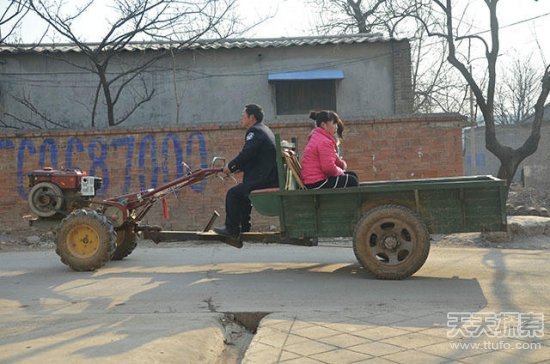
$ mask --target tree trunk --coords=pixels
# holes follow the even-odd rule
[[[114,106],[110,90],[109,84],[106,78],[106,73],[105,71],[106,67],[101,66],[97,64],[98,75],[100,79],[100,83],[103,90],[103,92],[107,109],[107,116],[108,126],[115,126],[114,113]]]
[[[497,173],[497,177],[506,181],[506,185],[507,189],[506,193],[508,194],[509,188],[520,164],[527,156],[523,157],[519,155],[511,148],[505,147],[502,152],[498,155],[496,155],[499,160],[501,164]]]

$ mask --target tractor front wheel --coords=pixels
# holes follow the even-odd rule
[[[95,211],[87,210],[75,210],[63,220],[56,231],[56,253],[61,257],[61,261],[76,271],[92,271],[101,267],[110,260],[115,248],[116,235],[113,227],[105,216]]]

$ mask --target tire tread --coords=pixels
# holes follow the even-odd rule
[[[409,277],[418,271],[426,261],[429,254],[430,244],[430,235],[427,226],[419,215],[414,211],[406,207],[399,205],[382,205],[368,211],[357,223],[354,230],[353,245],[353,250],[356,257],[359,262],[364,268],[378,279],[387,280],[401,280]],[[366,222],[368,220],[373,218],[373,216],[386,214],[389,210],[394,210],[394,213],[412,219],[412,222],[418,230],[419,235],[425,237],[425,241],[421,242],[420,250],[420,254],[416,260],[409,264],[403,270],[390,270],[378,264],[369,264],[369,260],[364,258],[359,246],[362,242],[360,242],[358,237],[359,231]]]

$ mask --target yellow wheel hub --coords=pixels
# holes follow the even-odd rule
[[[67,236],[67,245],[72,254],[79,257],[87,257],[91,256],[96,253],[99,248],[100,242],[99,235],[95,229],[88,225],[79,225],[72,228],[69,232]]]

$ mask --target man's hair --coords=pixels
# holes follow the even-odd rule
[[[253,115],[256,119],[257,122],[262,122],[264,117],[264,113],[262,108],[260,105],[254,104],[249,104],[245,106],[245,110],[248,116]]]

